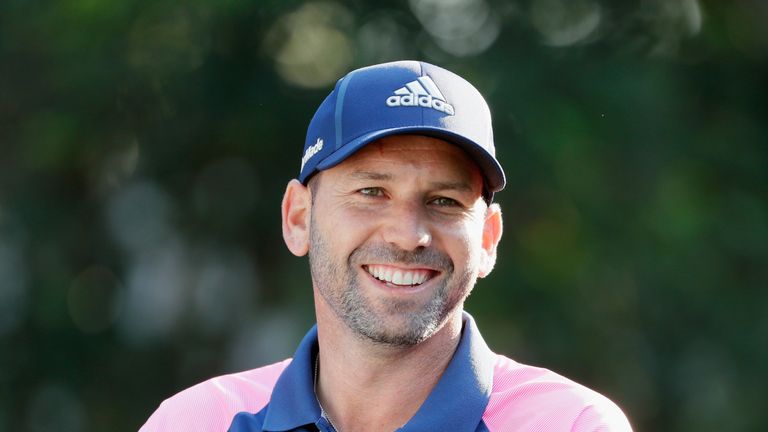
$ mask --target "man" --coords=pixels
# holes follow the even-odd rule
[[[489,108],[480,93],[464,79],[444,69],[423,62],[403,61],[357,69],[342,78],[318,109],[308,128],[299,178],[288,183],[282,205],[282,230],[287,247],[297,256],[309,255],[317,324],[305,337],[292,359],[261,368],[212,379],[184,391],[163,402],[141,430],[319,431],[630,431],[629,424],[619,408],[603,396],[550,371],[523,365],[489,350],[463,304],[478,279],[491,273],[502,232],[501,210],[491,199],[505,184],[504,172],[495,157]]]

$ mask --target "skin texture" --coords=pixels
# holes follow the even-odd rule
[[[320,344],[320,373],[317,392],[319,400],[337,427],[345,432],[357,430],[392,430],[403,425],[413,415],[432,389],[450,360],[460,337],[463,304],[478,278],[486,276],[492,270],[501,233],[501,215],[498,205],[487,206],[482,197],[482,178],[479,168],[457,147],[436,138],[411,135],[397,135],[371,143],[340,164],[315,175],[309,188],[294,180],[288,184],[282,205],[284,238],[290,250],[298,256],[309,253]],[[369,270],[374,266],[404,273],[415,271],[428,276],[424,283],[415,285],[386,283],[372,276]]]
[[[434,249],[420,248],[410,251],[385,243],[378,243],[363,245],[355,249],[344,267],[331,260],[331,247],[317,228],[316,219],[311,217],[311,242],[309,254],[312,277],[325,301],[342,321],[361,337],[380,344],[405,347],[417,344],[432,336],[441,324],[468,292],[464,290],[450,290],[452,285],[468,287],[473,276],[469,271],[454,276],[454,266],[449,256]],[[441,276],[434,282],[435,286],[424,300],[407,296],[383,296],[377,299],[366,296],[361,284],[369,277],[358,271],[367,263],[396,263],[439,272]]]

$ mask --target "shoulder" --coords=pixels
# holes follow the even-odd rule
[[[625,432],[632,430],[625,415],[617,405],[604,396],[582,385],[549,370],[521,364],[501,355],[497,355],[491,396],[483,419],[490,430],[513,430],[588,431]]]
[[[140,430],[140,432],[154,432],[174,430],[199,431],[226,430],[236,414],[243,411],[256,412],[262,409],[269,401],[274,385],[282,372],[292,359],[288,359],[281,362],[255,369],[213,378],[186,389],[163,401]]]

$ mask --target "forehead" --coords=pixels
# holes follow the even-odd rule
[[[389,171],[394,169],[415,168],[424,169],[443,176],[452,176],[473,181],[478,180],[482,184],[482,176],[479,168],[473,160],[460,148],[441,139],[418,135],[395,135],[382,138],[367,145],[337,166],[342,171],[369,170],[373,171],[384,170]]]

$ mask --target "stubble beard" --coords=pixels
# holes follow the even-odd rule
[[[400,347],[414,346],[434,335],[444,324],[449,314],[467,298],[478,276],[467,268],[460,274],[455,274],[453,262],[447,255],[430,248],[422,248],[412,251],[402,250],[387,244],[363,244],[352,252],[345,263],[346,268],[334,261],[315,221],[313,213],[311,218],[309,259],[312,280],[320,294],[336,315],[358,336],[378,344]],[[360,286],[358,270],[362,264],[371,262],[408,264],[440,270],[442,278],[432,295],[424,305],[420,306],[413,300],[388,299],[378,302],[378,309],[364,295]]]

